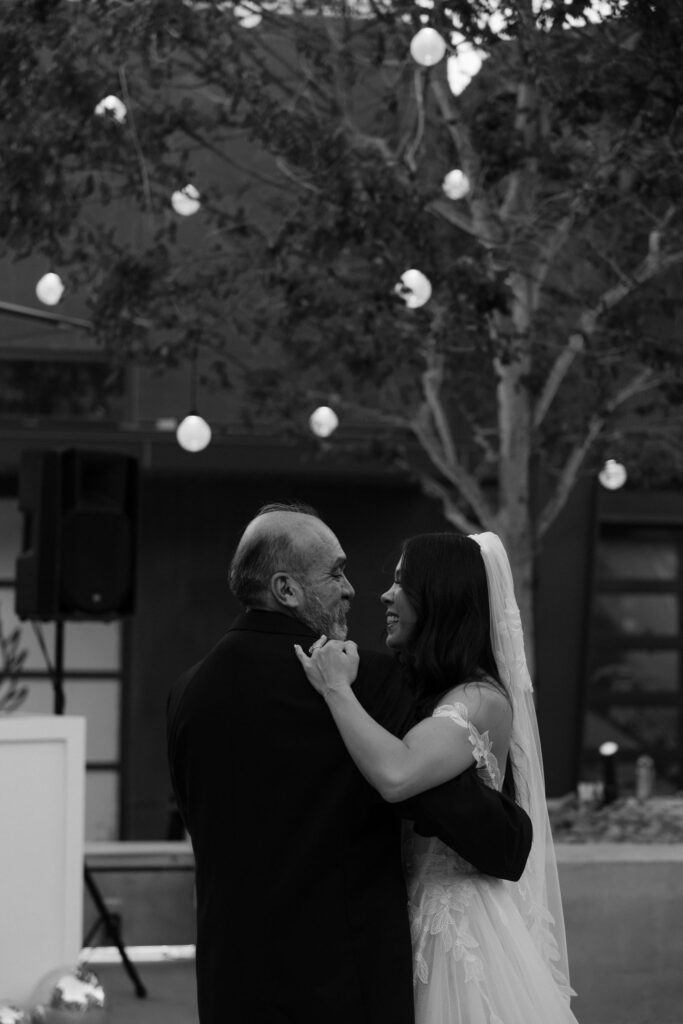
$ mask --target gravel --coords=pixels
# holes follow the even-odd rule
[[[602,805],[579,802],[574,795],[557,800],[549,800],[548,805],[551,827],[555,841],[565,843],[610,842],[649,843],[683,843],[683,794],[672,797],[652,797],[641,801],[634,797],[622,798],[606,805]]]

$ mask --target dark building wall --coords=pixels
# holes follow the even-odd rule
[[[536,675],[535,682],[540,735],[542,742],[547,793],[550,797],[563,795],[576,788],[577,779],[584,675],[596,521],[596,481],[586,478],[578,484],[558,518],[548,531],[538,560],[535,602]]]
[[[347,477],[323,482],[305,478],[269,476],[260,479],[233,476],[174,477],[143,477],[141,506],[137,609],[129,628],[131,673],[125,698],[122,815],[123,838],[140,840],[164,838],[168,826],[170,788],[166,765],[164,721],[166,694],[175,677],[203,656],[219,639],[239,610],[227,587],[227,571],[231,553],[243,527],[261,505],[269,501],[298,499],[312,504],[337,533],[348,557],[348,575],[356,591],[350,622],[350,635],[363,646],[382,648],[383,615],[378,597],[390,584],[401,540],[409,534],[448,528],[437,504],[423,497],[415,487],[398,481],[372,483]]]
[[[352,637],[363,646],[382,649],[383,618],[379,598],[390,582],[401,540],[412,533],[448,529],[438,505],[405,482],[346,478],[326,480],[269,474],[258,480],[251,476],[145,477],[142,486],[137,610],[130,627],[130,677],[125,703],[122,821],[124,839],[163,839],[168,828],[170,789],[166,765],[164,724],[166,694],[173,680],[217,642],[240,609],[227,588],[227,568],[240,531],[262,503],[275,500],[303,500],[313,505],[339,536],[348,557],[348,573],[356,591],[350,622]],[[547,536],[539,559],[536,610],[536,689],[548,795],[559,796],[576,787],[582,688],[594,528],[594,483],[580,484]]]

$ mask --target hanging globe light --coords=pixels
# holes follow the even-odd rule
[[[332,408],[326,406],[322,406],[315,409],[309,418],[309,425],[311,430],[317,437],[324,438],[329,437],[337,428],[339,424],[339,420],[337,415]]]
[[[410,44],[410,52],[415,62],[424,67],[431,67],[438,63],[444,57],[446,50],[446,43],[442,36],[434,29],[430,27],[422,27],[413,37]]]
[[[38,298],[41,302],[47,305],[54,305],[58,304],[64,292],[64,285],[58,274],[52,272],[48,272],[40,278],[36,285],[35,291]]]
[[[624,465],[613,459],[608,459],[604,464],[599,474],[598,478],[602,486],[609,490],[616,490],[621,488],[625,483],[627,479],[627,472]]]
[[[255,11],[248,7],[243,5],[238,5],[234,7],[233,14],[242,28],[248,29],[256,27],[262,20],[262,16],[259,12]]]
[[[459,96],[467,88],[471,81],[471,77],[460,69],[456,57],[449,57],[447,63],[447,78],[449,87],[454,96]]]
[[[499,11],[495,11],[488,17],[488,28],[491,33],[505,39],[509,39],[508,26],[505,14]]]
[[[123,101],[114,95],[108,95],[101,100],[96,106],[94,111],[97,116],[103,117],[109,114],[117,123],[121,123],[125,122],[127,114],[127,109]]]
[[[175,191],[171,197],[171,204],[175,212],[182,216],[190,216],[194,214],[199,210],[201,205],[199,192],[194,185],[188,184],[180,190]]]
[[[196,453],[206,448],[211,441],[212,433],[209,424],[200,416],[190,412],[179,424],[176,431],[176,436],[179,446],[189,452]]]
[[[470,183],[468,178],[462,170],[458,169],[452,169],[444,178],[442,184],[442,189],[448,198],[456,201],[465,197],[470,192]]]
[[[419,308],[428,302],[432,293],[432,288],[429,279],[419,270],[412,268],[403,273],[394,290],[404,301],[408,308]]]
[[[483,59],[481,53],[473,47],[469,46],[465,48],[459,48],[457,54],[457,61],[459,70],[464,74],[468,75],[470,79],[476,76],[482,67]]]

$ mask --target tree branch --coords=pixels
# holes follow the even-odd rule
[[[480,185],[480,160],[468,128],[457,107],[444,79],[435,74],[430,77],[430,87],[435,97],[442,117],[455,146],[464,171],[473,187],[468,200],[476,236],[485,247],[490,248],[500,243],[501,239],[500,225],[495,216]]]
[[[489,522],[493,520],[493,513],[478,483],[457,458],[452,463],[446,460],[440,448],[439,441],[431,426],[431,412],[426,402],[410,422],[410,428],[433,465],[445,479],[449,481],[462,495],[482,522]]]
[[[583,334],[575,333],[569,336],[567,343],[558,355],[546,379],[543,389],[534,409],[533,423],[535,430],[540,426],[561,385],[577,355],[583,351],[584,345]]]
[[[535,110],[537,101],[535,87],[526,78],[518,83],[514,124],[514,131],[522,138],[525,151],[528,155],[532,146],[532,127],[530,113]],[[499,209],[499,218],[504,222],[509,220],[518,210],[520,195],[528,199],[528,189],[522,189],[523,184],[528,181],[530,171],[535,169],[529,166],[530,159],[527,155],[527,165],[516,170],[511,174],[506,191],[505,197]]]
[[[130,126],[131,135],[140,170],[143,192],[148,215],[151,221],[153,215],[152,200],[149,175],[147,165],[136,128],[132,102],[127,82],[125,67],[121,66],[119,70],[119,78],[127,112],[127,120]]]
[[[631,276],[626,280],[621,281],[605,291],[591,311],[587,311],[584,317],[595,323],[599,316],[613,308],[627,296],[651,279],[683,261],[683,249],[662,256],[660,249],[661,239],[661,232],[653,230],[649,237],[649,246],[648,253],[644,258]]]
[[[463,533],[468,534],[477,533],[481,526],[488,527],[492,526],[490,522],[477,523],[468,518],[455,503],[452,491],[446,486],[428,475],[417,470],[408,463],[403,462],[401,466],[406,472],[415,474],[424,493],[429,497],[436,499],[441,503],[445,518]]]
[[[460,207],[457,207],[453,201],[440,198],[432,201],[426,207],[427,211],[441,217],[454,226],[459,228],[473,237],[477,238],[478,234],[472,219],[465,214]],[[492,239],[491,244],[495,244]]]
[[[596,413],[590,418],[584,438],[574,447],[567,460],[560,475],[554,492],[539,516],[537,530],[539,540],[543,537],[563,507],[578,477],[580,469],[593,444],[602,431],[609,417],[618,407],[637,395],[658,386],[662,383],[662,379],[655,376],[652,370],[644,369],[617,392],[607,405],[604,413]]]
[[[414,138],[405,152],[404,157],[404,161],[412,173],[416,172],[417,168],[415,157],[424,136],[425,124],[424,95],[424,76],[417,68],[414,73],[414,84],[417,113],[417,126]]]
[[[675,207],[671,206],[650,233],[648,240],[648,252],[634,273],[630,276],[613,266],[619,282],[605,291],[591,310],[585,310],[579,317],[581,332],[570,335],[567,344],[558,355],[549,373],[534,412],[534,428],[539,427],[577,355],[584,350],[584,337],[589,337],[594,333],[599,316],[612,309],[638,287],[659,274],[683,261],[683,250],[663,255],[661,251],[661,242],[664,230],[675,213]]]

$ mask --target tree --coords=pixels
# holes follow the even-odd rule
[[[680,433],[681,359],[674,339],[683,249],[683,124],[681,119],[683,19],[680,6],[635,0],[443,0],[329,0],[248,0],[246,5],[189,0],[92,0],[22,3],[5,1],[0,39],[1,168],[0,235],[14,257],[41,250],[87,299],[97,336],[115,358],[171,364],[195,357],[220,386],[244,389],[252,415],[305,422],[309,411],[324,402],[358,424],[442,503],[445,518],[460,530],[494,529],[510,551],[523,618],[530,624],[533,565],[539,543],[579,478],[611,454],[655,481],[673,472]],[[448,43],[450,57],[426,68],[410,57],[411,38],[428,22]],[[200,190],[198,218],[179,223],[168,196],[189,184]],[[431,299],[420,307],[398,281],[408,268],[418,268],[432,285]],[[97,102],[115,92],[127,111],[92,114]],[[450,199],[441,183],[451,169],[467,193]]]

